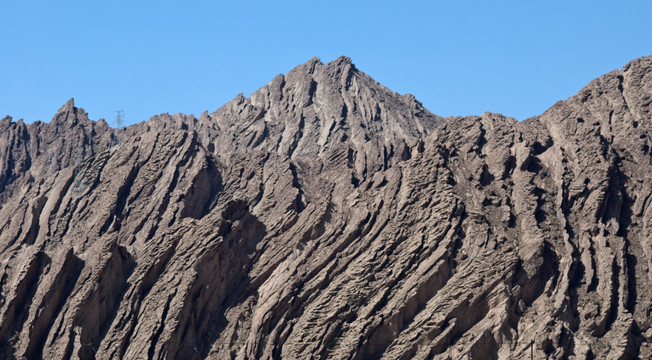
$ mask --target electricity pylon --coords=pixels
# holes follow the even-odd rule
[[[122,128],[122,126],[124,122],[124,111],[122,110],[118,110],[114,112],[116,112],[116,116],[114,122],[114,123],[118,129]]]

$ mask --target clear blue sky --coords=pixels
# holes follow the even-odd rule
[[[341,55],[350,56],[358,68],[398,93],[412,93],[430,110],[442,116],[480,114],[485,111],[499,112],[520,119],[539,114],[557,101],[573,95],[593,78],[617,68],[635,58],[652,54],[652,1],[368,1],[249,1],[245,2],[177,1],[60,1],[0,0],[0,118],[6,114],[31,122],[37,120],[49,121],[58,108],[71,97],[96,120],[102,117],[111,122],[120,108],[130,124],[163,112],[199,115],[203,110],[213,111],[242,91],[247,96],[276,76],[318,55],[325,63]]]

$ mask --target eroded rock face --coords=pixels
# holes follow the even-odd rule
[[[652,251],[651,232],[652,158],[650,152],[652,125],[652,57],[639,59],[590,83],[577,95],[555,105],[540,116],[521,122],[496,114],[443,120],[422,107],[412,96],[395,94],[355,68],[348,57],[324,65],[316,58],[275,79],[248,98],[239,96],[212,114],[193,116],[164,114],[119,131],[89,120],[84,111],[68,101],[49,124],[13,122],[8,116],[0,122],[0,358],[147,359],[367,358],[404,359],[578,358],[652,358]]]

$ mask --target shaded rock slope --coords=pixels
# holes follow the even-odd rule
[[[638,59],[597,79],[574,96],[523,122],[497,114],[444,119],[429,112],[412,96],[395,94],[357,69],[346,57],[324,64],[316,58],[276,78],[248,98],[240,95],[210,115],[158,115],[146,122],[116,130],[92,120],[69,100],[49,123],[25,124],[7,117],[0,121],[0,359],[415,359],[650,359],[652,353],[652,57]]]

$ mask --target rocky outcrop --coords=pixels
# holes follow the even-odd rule
[[[165,359],[349,358],[354,359],[527,359],[533,358],[626,359],[652,358],[652,246],[650,242],[651,149],[652,57],[642,58],[593,81],[578,94],[523,122],[497,114],[445,119],[429,113],[413,96],[393,93],[355,68],[348,57],[324,65],[316,58],[275,79],[248,98],[240,95],[212,114],[195,116],[162,114],[140,124],[117,130],[89,120],[70,100],[49,124],[0,120],[0,358]]]
[[[334,151],[346,151],[357,182],[366,179],[368,175],[410,157],[410,149],[419,139],[433,131],[444,120],[426,110],[411,94],[400,95],[386,88],[356,68],[349,58],[341,57],[328,64],[322,64],[317,57],[283,75],[279,75],[248,98],[241,94],[212,114],[204,113],[198,118],[181,114],[171,116],[163,114],[128,129],[128,134],[137,134],[145,130],[181,129],[195,131],[206,149],[227,158],[226,153],[249,153],[254,150],[275,153],[296,162],[314,162],[317,157],[322,161],[329,158]]]
[[[7,116],[0,121],[0,206],[16,191],[38,178],[53,176],[60,170],[76,165],[108,148],[117,141],[114,132],[103,119],[98,122],[90,121],[84,110],[74,107],[74,102],[72,98],[62,106],[50,123],[37,122],[27,125],[21,120],[13,122],[11,117]]]

